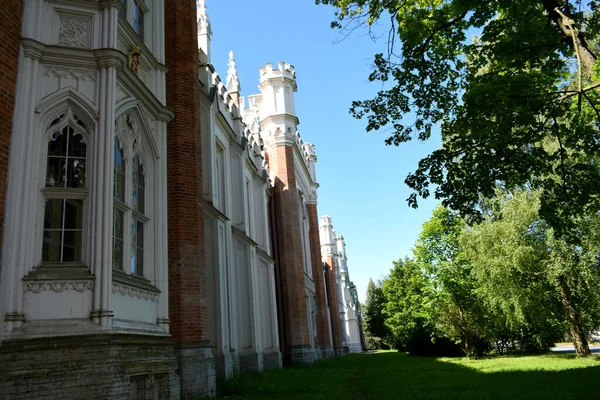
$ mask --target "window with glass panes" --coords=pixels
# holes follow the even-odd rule
[[[115,138],[114,152],[114,169],[113,192],[114,204],[113,227],[113,267],[133,275],[144,276],[145,225],[149,220],[146,214],[146,182],[145,169],[140,155],[133,151],[136,146],[137,138],[132,142],[130,147],[123,146],[119,138]],[[132,157],[128,157],[126,153],[134,153]],[[131,126],[129,116],[126,123]]]
[[[144,13],[142,9],[139,5],[137,1],[133,1],[133,28],[135,32],[137,32],[139,38],[143,41],[144,39]]]
[[[60,115],[51,124],[50,138],[47,145],[46,178],[44,191],[45,201],[43,231],[42,262],[82,262],[84,202],[86,194],[86,163],[87,147],[84,136],[87,129],[86,125],[74,115],[69,112]]]
[[[127,18],[127,0],[119,0],[120,5],[120,9],[119,11],[121,16],[125,18]]]

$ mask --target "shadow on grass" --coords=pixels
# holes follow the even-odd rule
[[[318,362],[313,367],[296,367],[252,375],[239,376],[218,384],[218,399],[225,399],[374,399],[582,399],[600,399],[600,360],[580,360],[564,355],[504,358],[478,360],[411,357],[401,353],[387,352],[375,354],[360,354]]]

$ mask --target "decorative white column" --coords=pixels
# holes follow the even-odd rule
[[[35,40],[24,39],[20,56],[18,81],[15,102],[15,114],[10,152],[9,173],[4,234],[1,286],[0,291],[0,310],[3,310],[6,331],[21,327],[25,319],[23,312],[23,283],[21,279],[29,270],[33,264],[31,246],[35,239],[33,225],[28,225],[32,220],[35,208],[31,206],[34,196],[32,191],[37,190],[35,163],[30,162],[38,148],[35,140],[37,131],[34,114],[39,86],[39,75],[40,62],[45,46]],[[31,20],[23,24],[27,26],[36,22]],[[31,265],[27,264],[28,258]]]
[[[118,0],[104,0],[99,3],[102,8],[101,15],[101,49],[94,50],[99,69],[98,90],[98,110],[100,116],[97,133],[92,140],[95,152],[91,189],[92,205],[91,209],[92,227],[91,266],[95,276],[93,307],[91,315],[93,321],[105,327],[111,327],[113,314],[110,303],[112,284],[112,235],[113,213],[113,177],[115,122],[115,110],[117,69],[122,68],[120,51],[116,50],[117,34]]]
[[[160,120],[158,123],[159,127],[160,147],[160,154],[162,161],[158,163],[157,180],[156,184],[158,191],[156,202],[157,208],[157,215],[156,232],[159,252],[159,256],[156,265],[156,284],[161,293],[159,300],[157,324],[168,333],[170,329],[170,324],[168,306],[168,218],[167,195],[167,165],[166,161],[167,153],[167,120]]]

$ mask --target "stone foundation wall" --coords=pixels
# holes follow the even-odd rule
[[[169,337],[156,337],[137,335],[104,334],[100,335],[3,341],[0,347],[0,399],[24,399],[48,400],[55,399],[148,399],[180,399],[179,384],[174,349]]]

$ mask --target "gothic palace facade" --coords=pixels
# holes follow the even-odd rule
[[[228,74],[223,81],[211,63],[211,28],[204,0],[7,0],[0,3],[0,315],[0,399],[193,399],[214,394],[216,378],[339,356],[364,349],[357,291],[349,279],[344,239],[334,231],[330,216],[318,216],[315,146],[301,139],[294,104],[296,81],[294,66],[281,62],[260,67],[259,93],[243,98],[234,57],[230,52]]]

